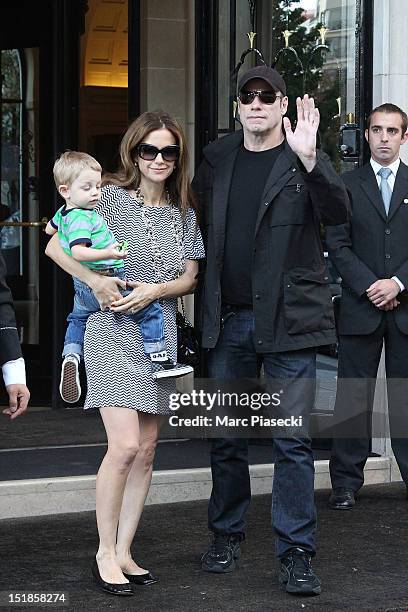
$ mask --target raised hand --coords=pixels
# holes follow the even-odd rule
[[[320,120],[320,114],[314,103],[314,99],[305,94],[302,100],[299,96],[296,100],[297,112],[297,124],[293,132],[289,118],[283,117],[283,124],[286,134],[286,140],[293,151],[300,159],[308,172],[312,170],[316,163],[316,136]]]

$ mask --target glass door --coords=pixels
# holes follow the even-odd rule
[[[239,124],[234,118],[234,104],[237,81],[242,72],[261,62],[276,68],[285,78],[290,103],[288,113],[292,121],[295,116],[295,99],[307,92],[315,98],[321,114],[319,135],[320,145],[329,155],[338,172],[343,169],[338,144],[340,128],[348,122],[357,123],[360,128],[364,127],[364,108],[370,106],[371,90],[370,86],[372,62],[370,49],[371,37],[371,16],[368,11],[370,3],[363,0],[221,0],[217,3],[209,2],[207,11],[201,11],[197,25],[198,42],[207,47],[206,55],[201,49],[197,59],[206,70],[196,69],[203,76],[198,82],[198,98],[204,98],[207,108],[197,122],[197,140],[203,146],[208,141],[239,128]],[[362,163],[363,147],[363,128],[360,133],[360,152],[358,163]],[[211,13],[216,5],[218,13],[217,20]],[[368,61],[370,70],[364,70]],[[217,95],[212,97],[210,91],[215,91]],[[202,158],[198,150],[198,161]]]
[[[28,382],[33,396],[32,403],[49,403],[49,385],[42,374],[45,370],[41,366],[40,335],[40,260],[43,249],[42,232],[47,220],[41,216],[38,185],[39,169],[39,48],[34,48],[1,49],[1,90],[0,107],[1,111],[0,218],[0,249],[6,263],[8,272],[7,281],[13,294],[19,335],[26,361]],[[42,354],[47,353],[47,345],[44,341]]]

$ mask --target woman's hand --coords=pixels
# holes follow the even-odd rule
[[[118,289],[118,285],[126,289],[126,282],[114,277],[109,277],[98,274],[94,272],[87,266],[80,263],[65,253],[61,247],[59,241],[58,236],[56,233],[50,240],[46,248],[46,254],[58,265],[69,274],[78,278],[92,289],[99,303],[102,310],[109,308],[111,304],[122,297]]]
[[[156,299],[167,299],[189,294],[193,292],[197,282],[198,266],[198,261],[187,259],[185,272],[181,276],[176,279],[157,284],[140,282],[132,282],[128,281],[127,285],[133,288],[133,291],[127,296],[113,302],[111,306],[111,311],[131,314],[139,311],[147,306]]]
[[[111,310],[115,312],[121,312],[131,314],[141,310],[157,299],[161,297],[161,292],[160,285],[141,282],[132,282],[128,281],[126,285],[133,287],[133,291],[127,296],[117,300],[111,304]]]
[[[109,277],[98,274],[94,274],[92,279],[89,285],[98,301],[100,305],[101,311],[111,307],[112,304],[123,299],[119,291],[119,287],[126,288],[126,282],[116,277]]]

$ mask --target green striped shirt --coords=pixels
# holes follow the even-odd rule
[[[95,249],[102,249],[107,248],[117,242],[113,234],[102,217],[94,209],[84,209],[78,208],[66,209],[65,203],[55,214],[49,223],[57,230],[61,246],[66,254],[72,256],[71,249],[74,246],[79,244],[91,247]],[[90,262],[88,261],[81,262],[93,270],[110,267],[115,267],[120,268],[124,266],[124,260],[119,260],[110,259]]]

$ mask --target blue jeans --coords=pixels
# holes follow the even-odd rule
[[[62,356],[75,353],[83,357],[83,347],[86,323],[89,316],[93,313],[100,311],[100,306],[98,301],[89,287],[78,279],[73,277],[75,292],[73,310],[67,317],[68,325],[66,332]],[[158,302],[154,301],[146,307],[134,314],[128,315],[131,319],[139,325],[143,341],[144,349],[147,354],[158,352],[165,350],[164,324],[162,308]],[[112,271],[111,276],[116,276],[124,280],[125,276],[123,269],[118,271],[110,268],[108,272]],[[124,296],[129,295],[130,291],[119,288],[120,293]]]
[[[283,408],[288,411],[288,417],[292,414],[303,415],[304,419],[308,420],[315,399],[316,352],[314,348],[286,352],[257,354],[255,350],[254,333],[254,316],[252,310],[235,310],[231,307],[222,307],[223,326],[217,346],[208,352],[208,377],[221,379],[256,378],[263,362],[265,376],[278,379],[296,379],[295,391]],[[272,500],[272,526],[277,536],[276,553],[279,559],[292,547],[299,547],[315,555],[316,512],[314,500],[314,461],[310,438],[274,438],[275,461]],[[245,535],[245,514],[251,499],[250,480],[248,466],[248,440],[240,438],[226,438],[212,440],[211,463],[213,486],[208,511],[209,528],[213,533]]]

